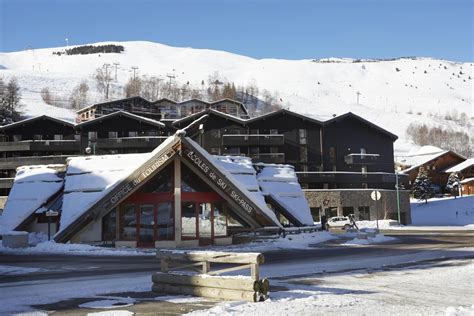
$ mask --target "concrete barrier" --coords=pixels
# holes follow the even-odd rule
[[[28,247],[28,232],[22,231],[21,232],[15,231],[11,231],[13,232],[9,232],[2,235],[2,243],[4,247],[13,248],[24,248]]]

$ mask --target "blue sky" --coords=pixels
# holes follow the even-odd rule
[[[31,47],[35,48],[64,46],[66,37],[71,45],[111,40],[147,40],[170,45],[223,50],[258,58],[279,58],[292,59],[334,57],[373,58],[387,58],[405,56],[426,56],[461,61],[473,61],[473,0],[319,0],[274,0],[155,0],[0,0],[0,51],[16,51]]]

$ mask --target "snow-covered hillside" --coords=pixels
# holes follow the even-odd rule
[[[397,154],[404,154],[413,147],[404,134],[410,122],[423,122],[427,124],[458,129],[474,136],[473,73],[473,64],[423,58],[409,58],[386,61],[365,60],[357,61],[351,59],[303,60],[256,59],[220,51],[174,47],[148,42],[112,42],[126,47],[122,54],[53,55],[53,52],[63,51],[65,47],[42,49],[33,49],[10,53],[0,53],[0,77],[7,80],[15,75],[22,88],[24,113],[29,116],[47,114],[72,121],[74,117],[73,111],[48,106],[41,100],[40,91],[47,86],[56,98],[67,98],[74,87],[83,80],[87,80],[93,93],[91,102],[101,101],[92,78],[96,68],[109,64],[119,63],[117,71],[117,81],[114,85],[115,97],[122,98],[122,87],[132,74],[132,67],[138,67],[138,74],[160,77],[167,81],[166,74],[173,74],[179,84],[188,82],[198,90],[201,86],[201,82],[217,71],[223,77],[240,85],[255,83],[261,91],[265,89],[278,92],[284,105],[291,104],[290,110],[328,120],[332,115],[351,111],[372,121],[401,137],[395,144]],[[451,120],[445,120],[445,115],[453,110],[468,115],[470,122],[463,126]],[[112,44],[108,42],[93,45]],[[112,74],[116,75],[113,67]]]

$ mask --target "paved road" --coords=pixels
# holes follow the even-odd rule
[[[412,231],[410,232],[393,232],[397,240],[387,243],[353,247],[349,247],[340,245],[344,240],[335,240],[316,245],[312,249],[302,250],[284,250],[264,252],[266,264],[262,268],[269,268],[273,265],[280,266],[285,264],[310,263],[316,266],[324,267],[329,264],[342,269],[347,262],[364,260],[364,262],[390,257],[399,259],[395,263],[401,263],[405,260],[413,262],[413,258],[421,260],[435,259],[437,256],[448,257],[451,252],[458,257],[474,257],[474,252],[462,250],[466,247],[474,247],[474,232],[459,231],[441,232],[436,234],[424,235]],[[98,257],[90,256],[42,255],[9,255],[1,254],[0,259],[0,265],[40,268],[44,271],[22,275],[0,276],[0,283],[20,281],[26,281],[75,277],[85,277],[153,271],[159,270],[159,262],[152,256],[130,256],[126,257],[112,256],[102,256]]]
[[[159,269],[159,262],[152,256],[136,256],[132,257],[104,256],[99,257],[89,256],[54,255],[12,255],[0,254],[0,266],[31,267],[42,269],[38,272],[19,275],[0,275],[0,314],[25,311],[32,305],[34,309],[55,311],[60,315],[86,315],[90,310],[78,307],[81,303],[97,300],[92,294],[104,295],[135,298],[138,302],[128,309],[139,314],[152,314],[158,312],[175,315],[194,310],[208,308],[216,303],[210,301],[178,304],[162,301],[158,295],[149,291],[150,273]],[[322,273],[352,271],[362,269],[377,271],[412,265],[414,261],[422,261],[445,260],[449,258],[474,258],[474,232],[457,231],[455,232],[442,232],[428,235],[417,232],[398,232],[395,240],[388,243],[360,246],[343,246],[344,239],[332,240],[305,250],[285,250],[264,252],[266,262],[261,269],[261,274],[272,279],[273,284],[278,284],[278,280],[285,282],[300,276],[317,278]],[[126,284],[131,292],[106,294],[123,290]],[[272,285],[272,292],[283,290],[276,287]]]

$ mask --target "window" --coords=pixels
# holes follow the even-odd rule
[[[167,202],[158,204],[157,213],[157,223],[156,227],[157,231],[157,240],[174,240],[174,210],[172,202]]]
[[[116,238],[116,209],[114,209],[102,218],[102,237],[104,241],[114,241]]]
[[[260,149],[261,148],[252,146],[251,148],[250,146],[250,154],[253,155],[259,155],[260,151]]]
[[[22,136],[20,135],[13,135],[13,141],[17,142],[15,141],[21,141],[22,140]]]
[[[343,212],[343,216],[348,216],[350,214],[354,214],[354,207],[344,207],[342,208]]]
[[[211,131],[211,136],[216,139],[220,139],[221,137],[221,131],[218,129],[214,130]]]
[[[302,144],[307,144],[307,130],[305,129],[299,129],[299,143]]]
[[[129,131],[128,133],[128,137],[138,137],[138,132],[136,131]]]
[[[220,147],[211,147],[210,152],[213,155],[220,155]]]
[[[370,208],[367,206],[360,206],[362,207],[358,207],[359,214],[358,215],[358,220],[370,220]]]
[[[223,208],[222,203],[215,203],[213,204],[214,212],[214,236],[217,237],[223,237],[227,236],[227,217],[223,210]]]
[[[126,205],[122,210],[121,214],[120,237],[121,240],[135,240],[136,238],[136,232],[137,228],[136,225],[137,223],[136,218],[135,205]]]
[[[336,152],[335,147],[330,147],[329,152],[330,162],[334,163],[336,160]]]
[[[307,147],[305,146],[300,146],[300,161],[303,162],[307,162],[308,160],[307,154],[308,156]]]
[[[89,131],[88,134],[88,139],[92,141],[97,140],[97,132],[95,131]]]
[[[320,216],[321,208],[319,207],[311,207],[310,209],[313,220],[313,222],[319,222],[320,220]]]
[[[54,140],[59,140],[57,141],[62,140],[63,140],[63,135],[61,134],[55,134],[54,136]]]
[[[227,154],[232,155],[239,155],[240,153],[240,147],[228,147],[227,150]]]
[[[118,138],[118,132],[114,131],[109,131],[108,134],[108,138],[113,139]]]
[[[259,134],[259,129],[250,129],[250,134],[257,135]]]
[[[33,136],[33,140],[39,140],[37,141],[42,140],[43,136],[40,134],[36,134],[34,135]]]
[[[278,134],[278,130],[276,129],[271,129],[268,131],[270,132],[268,133],[273,135],[274,134]]]
[[[197,220],[195,202],[182,202],[182,215],[181,213],[182,219],[182,235],[183,239],[197,239]]]

